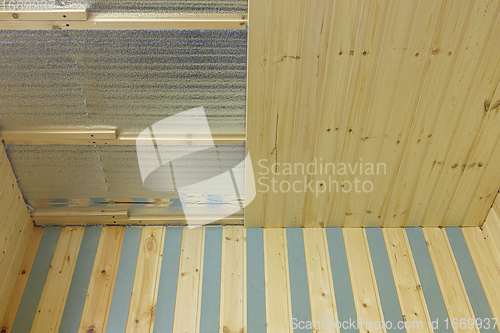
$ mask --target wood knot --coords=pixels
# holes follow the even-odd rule
[[[88,329],[87,332],[88,333],[94,333],[95,330],[94,327],[92,327]]]
[[[106,272],[107,271],[103,270],[102,269],[101,274],[105,274]]]
[[[138,324],[139,323],[139,319],[135,319],[135,323]]]
[[[367,51],[365,51],[361,54],[364,56],[368,55],[367,54]]]
[[[15,13],[13,13],[12,16],[14,19],[18,19],[19,18],[19,14]]]
[[[365,303],[363,303],[362,306],[366,308],[368,305]]]
[[[454,164],[450,167],[452,168],[456,168],[458,165],[459,164]]]
[[[26,271],[24,269],[21,273],[22,275],[26,274]]]
[[[226,237],[226,240],[230,241],[232,239],[230,237]]]

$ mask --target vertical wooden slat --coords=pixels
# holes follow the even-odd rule
[[[54,254],[41,297],[38,306],[36,315],[31,330],[32,333],[43,332],[58,332],[72,278],[84,232],[84,227],[64,227],[61,232]]]
[[[265,288],[264,252],[263,235],[263,229],[246,229],[246,239],[247,247],[246,251],[247,272],[246,276],[247,280],[247,299],[248,333],[256,333],[265,332],[266,328],[266,311]]]
[[[455,227],[446,228],[446,233],[459,270],[459,273],[461,277],[471,306],[472,312],[477,319],[484,320],[488,317],[490,320],[490,324],[494,324],[491,321],[493,317],[488,301],[482,286],[481,281],[476,271],[475,266],[462,232],[461,228]],[[483,332],[498,332],[498,328],[493,326],[483,325],[480,331]],[[466,322],[467,328],[472,328],[471,322]]]
[[[303,228],[304,247],[307,270],[307,277],[310,305],[311,317],[312,323],[320,322],[322,326],[315,329],[320,332],[339,332],[336,328],[336,324],[338,320],[337,307],[335,297],[334,287],[332,279],[332,270],[330,263],[325,230],[317,228]],[[327,325],[323,322],[327,319]]]
[[[118,292],[113,292],[112,302],[110,307],[106,332],[125,332],[130,302],[134,279],[134,275],[137,263],[139,249],[141,238],[142,228],[138,227],[131,227],[126,228],[121,252],[117,275],[114,288]]]
[[[447,310],[450,323],[454,320],[468,320],[475,317],[459,271],[445,232],[442,228],[423,228],[423,232],[436,275]],[[480,332],[476,329],[461,329],[460,327],[456,329],[454,327],[454,332]]]
[[[86,227],[84,233],[72,279],[59,329],[62,332],[77,332],[78,330],[79,324],[84,306],[93,265],[99,241],[99,237],[101,232],[101,227]]]
[[[38,304],[43,291],[51,263],[61,232],[61,228],[45,228],[43,234],[24,292],[15,319],[12,329],[13,332],[29,332],[36,314]]]
[[[181,249],[181,246],[183,227],[167,227],[165,233],[165,242],[163,254],[162,265],[156,312],[155,323],[153,332],[156,333],[170,332],[173,328],[174,313],[176,297],[177,281],[179,270],[179,265]]]
[[[426,303],[433,329],[439,329],[439,332],[453,332],[451,327],[445,325],[445,321],[449,319],[447,311],[433,265],[422,230],[422,228],[405,228],[417,271],[420,280]]]
[[[200,319],[200,333],[207,333],[219,331],[220,321],[219,317],[221,304],[221,297],[222,293],[221,286],[221,270],[223,235],[223,228],[219,226],[204,227],[205,233],[203,267],[202,294],[201,298]]]
[[[92,268],[84,305],[79,324],[78,332],[83,333],[101,333],[105,332],[108,317],[112,299],[123,240],[125,231],[125,227],[118,227],[110,226],[102,228],[96,253]]]
[[[496,266],[490,251],[481,231],[478,227],[474,227],[470,228],[461,228],[476,270],[480,280],[490,307],[493,318],[500,318],[500,274],[496,267]],[[475,316],[479,317],[477,312]],[[500,331],[500,327],[496,329]]]
[[[369,248],[372,265],[377,284],[377,287],[385,322],[391,322],[386,328],[388,332],[396,332],[400,330],[397,326],[401,320],[406,321],[402,314],[394,281],[382,231],[382,228],[366,228],[365,232]],[[422,328],[417,325],[418,330]]]
[[[264,254],[265,276],[266,315],[267,333],[293,332],[290,325],[292,317],[289,273],[288,266],[286,235],[285,229],[279,228],[274,229],[264,229]]]
[[[486,221],[483,225],[482,230],[483,235],[493,258],[496,267],[499,273],[500,271],[500,219],[495,209],[491,209]]]
[[[204,228],[200,227],[188,228],[190,227],[184,227],[182,238],[181,253],[178,278],[177,283],[176,299],[173,328],[173,332],[178,332],[195,333],[199,332],[200,320],[200,313],[202,289],[202,275],[203,263],[204,241]]]
[[[220,287],[221,291],[220,317],[219,321],[220,323],[219,332],[247,332],[245,321],[246,314],[245,309],[246,300],[245,295],[245,278],[244,274],[245,262],[244,258],[245,238],[245,229],[241,226],[223,226],[222,249],[222,261]]]
[[[165,227],[159,226],[147,226],[142,229],[141,239],[135,273],[125,333],[138,332],[152,332],[153,328],[156,309],[156,303],[161,267],[161,263],[164,243]]]
[[[5,330],[5,333],[9,333],[11,330],[19,307],[32,269],[43,234],[44,228],[34,228],[30,239],[29,246],[27,250],[21,266],[17,273],[15,285],[13,289],[12,295],[9,301],[5,315],[4,315],[0,324],[0,330]]]
[[[358,228],[344,228],[343,232],[347,258],[351,280],[357,317],[360,322],[359,329],[360,333],[377,332],[386,332],[385,328],[368,327],[367,322],[376,323],[374,322],[382,323],[384,319],[383,313],[374,273],[369,249],[364,229]]]
[[[384,228],[383,233],[389,260],[391,266],[403,318],[404,321],[409,323],[418,322],[422,322],[422,327],[416,327],[412,325],[407,331],[408,333],[417,332],[433,332],[433,328],[429,325],[430,319],[428,310],[415,264],[405,230],[402,228]]]

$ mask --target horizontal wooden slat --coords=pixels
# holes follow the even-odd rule
[[[114,18],[104,17],[98,14],[91,14],[86,21],[74,21],[68,22],[62,18],[45,20],[31,21],[24,21],[12,20],[0,22],[0,30],[99,30],[139,30],[143,29],[150,30],[171,29],[194,30],[217,29],[246,29],[248,21],[246,18],[239,18],[234,16],[226,17],[217,16],[217,17],[199,19],[177,18],[159,18],[155,19],[151,18]]]
[[[137,133],[122,133],[117,136],[116,129],[106,130],[95,129],[95,130],[90,129],[42,130],[8,130],[0,131],[0,135],[4,140],[6,144],[17,145],[98,145],[143,145],[150,144],[150,139],[147,140],[139,138]],[[213,134],[210,136],[198,136],[190,134],[159,136],[155,136],[155,145],[244,145],[245,141],[245,134],[233,133],[235,134]]]
[[[50,9],[44,10],[46,5],[48,9],[51,6],[50,1],[45,1],[41,10],[10,10],[0,11],[0,21],[51,21],[55,20],[64,21],[86,21],[88,17],[86,9]],[[9,1],[7,0],[5,9],[9,9]],[[13,1],[15,7],[17,7],[17,1]],[[51,4],[55,4],[53,0]]]

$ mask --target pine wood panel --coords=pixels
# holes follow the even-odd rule
[[[192,333],[199,332],[201,299],[202,291],[202,281],[204,242],[204,227],[196,227],[194,228],[184,228],[182,236],[182,240],[180,261],[174,317],[173,332],[183,332]]]
[[[149,226],[143,228],[142,233],[132,291],[126,327],[126,333],[133,332],[152,332],[154,323],[156,304],[160,274],[165,232],[165,227],[159,226]]]
[[[402,228],[384,228],[383,231],[387,251],[392,270],[404,321],[412,322],[423,322],[423,328],[419,329],[414,327],[407,328],[407,332],[433,332],[433,328],[429,325],[430,319],[417,271],[405,230]]]
[[[453,226],[481,224],[493,199],[490,194],[500,188],[500,178],[492,173],[500,164],[498,156],[499,136],[496,129],[500,77],[497,39],[500,34],[498,1],[492,0],[460,0],[455,2],[423,0],[419,1],[311,1],[295,0],[284,5],[277,1],[253,0],[250,4],[250,14],[247,132],[248,146],[258,184],[256,198],[245,210],[245,222],[247,227],[400,226]],[[336,174],[329,178],[320,172],[283,174],[284,163],[307,165],[311,162],[319,168],[332,165],[364,163],[381,164],[386,167],[378,174]],[[367,181],[371,190],[351,189]],[[290,188],[296,181],[299,185],[298,192]]]
[[[383,322],[384,318],[381,304],[372,264],[371,257],[364,229],[358,228],[344,228],[343,232],[347,258],[356,309],[357,317],[372,322]],[[359,326],[360,333],[379,332],[386,332],[386,328],[373,329],[367,328],[365,322]]]
[[[102,229],[97,252],[95,258],[84,307],[79,328],[79,332],[84,333],[91,331],[95,333],[101,333],[105,332],[107,324],[107,320],[111,303],[124,235],[125,227],[104,227]]]
[[[471,318],[476,320],[458,268],[446,234],[444,229],[440,228],[424,228],[423,232],[433,264],[450,320],[459,320],[463,319],[468,320]],[[454,332],[479,332],[478,328],[472,329],[461,329],[459,326]]]
[[[309,296],[311,311],[311,320],[314,322],[318,321],[321,322],[324,318],[329,319],[335,322],[339,321],[337,310],[331,269],[325,230],[317,228],[304,228],[303,233],[308,282]],[[339,332],[335,327],[329,327],[318,332]]]
[[[230,227],[232,226],[224,226],[222,236],[222,253],[220,291],[220,309],[219,330],[223,332],[246,332],[245,319],[246,315],[245,308],[246,301],[245,294],[245,275],[244,262],[245,234],[245,229],[240,226]]]
[[[267,333],[292,332],[290,323],[292,316],[289,272],[288,267],[288,255],[285,230],[281,228],[277,229],[264,229],[264,256],[265,278],[266,321]]]
[[[41,332],[58,332],[59,326],[63,313],[66,300],[77,259],[84,231],[84,227],[64,227],[61,231],[42,294],[31,330],[32,333]]]

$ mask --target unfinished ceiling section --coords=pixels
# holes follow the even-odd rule
[[[204,1],[146,1],[140,2],[124,1],[111,9],[110,1],[82,2],[77,6],[73,3],[56,3],[56,7],[87,8],[90,16],[129,17],[141,16],[142,23],[151,25],[168,23],[173,16],[190,29],[153,30],[0,30],[0,76],[0,135],[5,140],[7,153],[25,198],[36,209],[32,216],[38,225],[67,223],[106,222],[117,224],[182,223],[183,209],[177,191],[152,191],[143,186],[136,150],[136,138],[141,131],[166,118],[197,107],[203,107],[213,139],[215,159],[210,165],[200,155],[191,155],[183,161],[195,168],[179,170],[183,177],[195,179],[201,168],[204,173],[216,173],[238,164],[245,156],[247,37],[246,22],[247,2],[239,0],[222,2]],[[169,151],[185,156],[189,145],[211,145],[207,140],[188,139],[194,125],[186,117],[177,122],[177,132],[186,134],[187,140],[179,140],[170,133],[162,133],[165,137],[155,137],[156,145],[168,146]],[[216,205],[241,208],[240,199],[235,195],[223,197],[199,197],[194,203],[201,215]],[[235,29],[217,29],[220,23],[236,17],[244,24]],[[244,171],[233,172],[235,184],[244,189]],[[101,219],[82,218],[82,214],[102,214]],[[243,216],[240,210],[233,223],[241,224]],[[134,27],[128,20],[113,22]],[[4,20],[0,25],[12,29]],[[196,28],[201,21],[205,29]],[[67,214],[60,220],[57,214]],[[167,19],[155,21],[160,16]]]
[[[470,226],[482,224],[500,187],[500,147],[498,143],[500,122],[500,35],[499,2],[495,0],[422,1],[291,1],[284,7],[280,1],[252,0],[250,4],[249,66],[247,138],[254,170],[265,172],[258,161],[265,165],[280,174],[269,173],[257,186],[257,197],[245,212],[245,222],[248,227],[390,226]],[[300,164],[316,163],[317,168],[344,163],[358,168],[356,172],[321,172],[283,174],[283,163]],[[377,172],[358,172],[369,163],[385,166]],[[366,186],[367,191],[354,189],[355,180]],[[285,190],[296,181],[299,191]],[[339,190],[327,188],[330,182],[337,182]],[[273,181],[284,190],[272,191]],[[311,180],[313,191],[304,188]]]

